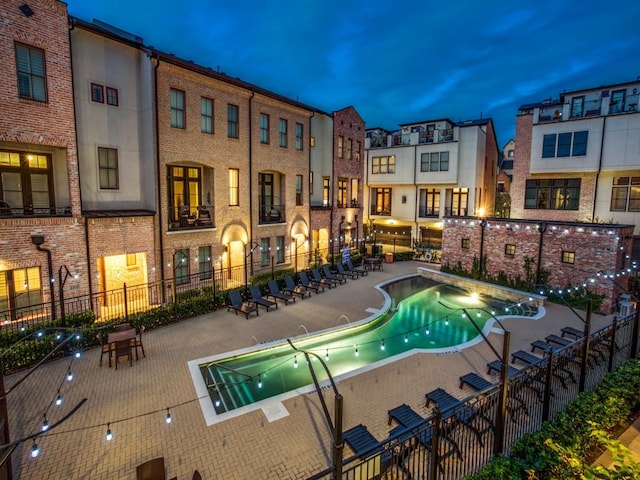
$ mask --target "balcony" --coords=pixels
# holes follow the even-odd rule
[[[388,207],[382,207],[374,205],[372,205],[370,211],[370,215],[385,216],[391,216],[391,211],[390,206]]]
[[[435,209],[432,207],[428,207],[420,204],[419,209],[418,216],[422,218],[433,218],[434,216],[436,219],[439,215],[439,209]]]
[[[285,216],[285,205],[267,205],[261,204],[259,207],[259,224],[274,224],[283,223],[286,221]]]
[[[434,131],[429,131],[425,132],[420,132],[419,141],[420,144],[433,143],[434,143],[435,139]]]
[[[609,108],[609,114],[614,114],[628,112],[638,112],[638,100],[639,94],[625,96],[627,97],[622,101],[611,101]]]
[[[467,216],[467,208],[456,208],[446,207],[445,210],[445,216],[450,217],[460,217]]]
[[[383,148],[387,147],[387,140],[386,136],[379,136],[377,137],[370,137],[370,148]]]
[[[212,212],[211,213],[212,207],[208,206],[193,206],[183,205],[179,207],[170,206],[169,230],[173,231],[182,230],[190,230],[194,229],[213,228],[214,226]]]
[[[71,206],[59,207],[35,207],[31,206],[23,207],[13,207],[8,203],[4,201],[0,201],[0,217],[5,218],[22,218],[45,217],[62,217],[71,216]]]

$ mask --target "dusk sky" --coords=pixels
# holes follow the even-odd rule
[[[606,2],[594,0],[478,1],[435,2],[398,0],[392,2],[345,0],[288,0],[236,1],[194,0],[187,2],[160,0],[68,0],[68,13],[87,21],[97,19],[142,37],[145,44],[216,70],[328,112],[354,105],[368,126],[397,130],[398,124],[440,118],[459,120],[493,117],[500,148],[513,136],[518,106],[556,96],[561,92],[635,80],[640,74],[640,0]]]

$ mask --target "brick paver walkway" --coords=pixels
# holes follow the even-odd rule
[[[16,479],[134,479],[136,465],[159,456],[164,456],[168,478],[190,479],[194,470],[199,470],[203,479],[301,479],[326,468],[331,462],[331,438],[316,393],[301,395],[283,402],[290,415],[270,423],[260,410],[207,427],[187,367],[187,361],[250,346],[276,338],[286,338],[335,326],[344,322],[343,314],[353,321],[369,316],[367,309],[377,309],[383,306],[383,296],[373,286],[383,281],[416,272],[417,262],[385,264],[384,269],[326,292],[250,319],[221,310],[149,332],[144,337],[146,356],[130,366],[122,362],[117,370],[99,365],[99,349],[90,350],[73,363],[74,381],[61,383],[65,401],[60,409],[54,407],[48,420],[51,425],[60,417],[59,410],[70,408],[85,397],[87,403],[66,422],[37,441],[42,453],[35,460],[30,457],[31,443],[20,444],[12,457]],[[487,345],[481,343],[457,353],[447,354],[419,353],[380,368],[340,381],[338,387],[344,398],[344,429],[363,422],[378,439],[387,437],[386,411],[405,402],[426,416],[424,392],[440,386],[461,397],[467,394],[458,389],[458,377],[472,370],[484,375],[486,363],[495,359]],[[55,396],[69,364],[68,358],[42,366],[9,396],[10,430],[13,440],[36,432],[42,423],[42,413]],[[581,328],[580,321],[566,308],[551,304],[542,320],[508,319],[502,323],[513,332],[511,350],[528,349],[530,343],[567,325]],[[104,439],[108,421],[114,436],[110,443]],[[594,329],[609,320],[594,315]],[[7,387],[18,380],[21,373],[6,378]],[[167,406],[171,406],[172,424],[165,423]],[[489,338],[497,345],[501,345],[501,337],[492,333]],[[333,407],[332,395],[327,395],[330,411]]]

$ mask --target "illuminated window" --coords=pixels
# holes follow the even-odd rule
[[[575,252],[567,251],[562,251],[562,263],[573,264],[575,263]]]
[[[505,247],[505,255],[510,256],[514,256],[516,251],[516,245],[512,244],[506,244]]]
[[[461,242],[461,248],[463,249],[467,249],[467,251],[470,247],[470,240],[467,238],[463,238]]]
[[[610,211],[640,211],[640,177],[614,177],[611,195]]]

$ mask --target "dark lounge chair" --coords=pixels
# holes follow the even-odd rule
[[[390,449],[385,448],[368,430],[366,426],[360,424],[343,432],[343,437],[345,442],[354,453],[364,460],[368,459],[373,463],[366,467],[366,471],[376,475],[371,477],[367,476],[367,478],[387,478],[386,473],[391,467],[396,466],[407,473],[402,464],[411,451],[402,443]]]
[[[568,336],[572,337],[577,340],[578,339],[582,338],[584,336],[584,332],[578,329],[571,327],[568,326],[561,329],[561,336],[563,337]]]
[[[313,268],[311,272],[312,276],[312,281],[317,285],[321,285],[329,288],[336,287],[339,282],[324,278],[322,276],[317,268]]]
[[[348,277],[352,279],[357,279],[359,276],[359,274],[352,272],[347,271],[342,263],[338,262],[337,264],[336,262],[336,267],[339,275],[340,275],[344,278]]]
[[[284,292],[287,292],[292,295],[299,295],[303,300],[306,294],[311,295],[311,291],[303,286],[299,285],[296,285],[294,279],[290,276],[286,276],[284,279],[285,283],[285,287],[283,289]]]
[[[336,275],[330,271],[329,267],[325,265],[322,268],[322,273],[324,276],[324,278],[335,282],[338,284],[346,283],[346,277],[338,275]]]
[[[257,317],[259,314],[257,308],[250,306],[247,302],[243,302],[240,292],[241,291],[235,290],[229,292],[229,298],[228,311],[234,309],[236,316],[238,312],[245,313],[247,320],[250,314],[255,312]]]
[[[470,372],[460,377],[460,388],[463,388],[464,385],[468,385],[476,391],[482,391],[489,388],[495,385],[474,372]]]
[[[554,351],[558,350],[559,347],[555,347],[549,343],[545,342],[541,340],[537,340],[531,343],[531,352],[535,352],[536,349],[541,351],[546,354],[550,353]]]
[[[561,347],[565,347],[575,342],[573,341],[565,338],[554,334],[552,334],[545,337],[546,342],[555,344]]]
[[[356,273],[363,276],[368,275],[368,271],[366,270],[354,267],[351,261],[352,260],[350,260],[345,263],[347,270],[348,270],[354,273]]]
[[[319,284],[311,280],[308,276],[306,272],[300,272],[299,275],[300,281],[303,287],[309,290],[313,290],[317,293],[319,293],[321,289],[324,293],[324,284]]]
[[[528,365],[534,365],[542,360],[541,358],[523,350],[519,350],[512,353],[512,362],[518,360]]]
[[[488,371],[487,373],[490,374],[494,372],[501,373],[502,369],[502,363],[498,360],[494,360],[494,361],[487,363]],[[512,366],[508,366],[508,376],[511,377],[518,373],[520,370]]]
[[[258,306],[263,306],[268,312],[270,307],[274,307],[279,308],[276,302],[268,300],[263,297],[259,286],[255,285],[250,286],[251,302],[255,304],[259,308]]]
[[[287,305],[289,300],[295,302],[295,297],[291,294],[286,293],[286,289],[281,291],[276,280],[270,280],[268,283],[269,293],[266,297],[272,297],[275,301],[280,300],[284,301],[285,305]]]

